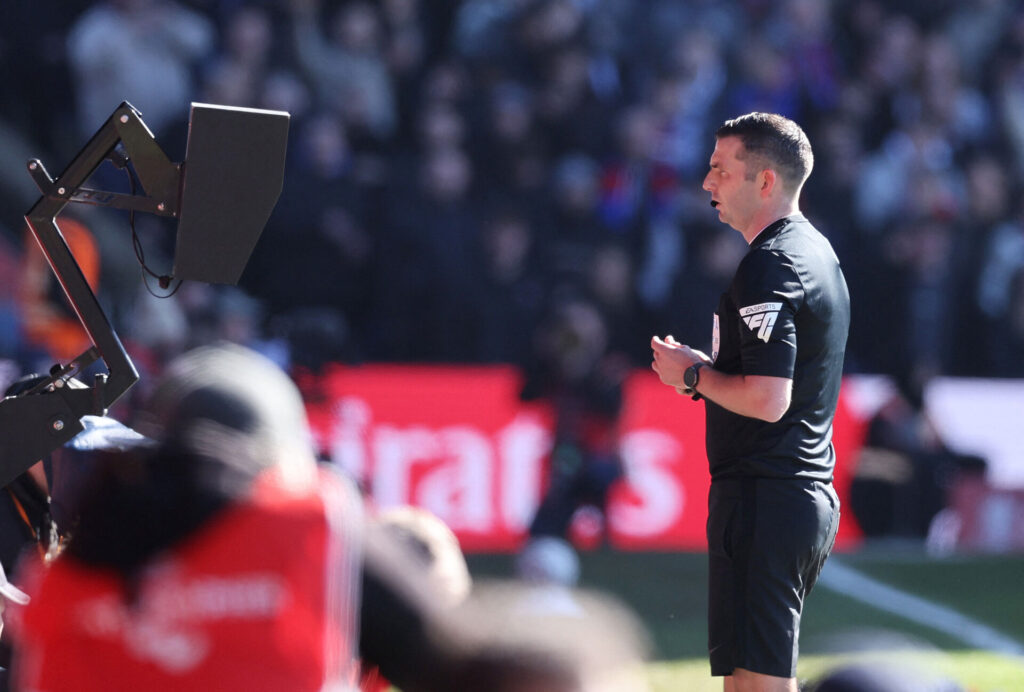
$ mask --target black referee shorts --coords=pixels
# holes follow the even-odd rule
[[[735,668],[781,677],[795,677],[798,654],[799,627],[805,596],[810,592],[834,544],[839,522],[839,501],[830,483],[797,479],[744,478],[712,481],[710,492],[707,531],[709,554],[709,648],[712,676],[730,676]]]

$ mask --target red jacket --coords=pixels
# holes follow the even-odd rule
[[[86,567],[70,559],[59,559],[47,569],[37,565],[24,583],[33,600],[11,622],[17,637],[15,669],[19,688],[43,692],[73,689],[81,691],[179,692],[186,689],[248,692],[288,690],[292,692],[354,689],[356,674],[356,627],[358,608],[358,540],[354,537],[362,518],[358,500],[339,478],[324,472],[318,488],[299,493],[286,490],[272,472],[258,479],[249,498],[228,507],[193,535],[147,567],[140,577],[135,599],[131,598],[121,575]]]

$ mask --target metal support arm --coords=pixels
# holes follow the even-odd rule
[[[28,162],[29,172],[42,194],[24,218],[94,346],[66,366],[54,365],[49,385],[0,401],[0,485],[4,485],[82,430],[80,418],[88,414],[103,415],[140,377],[61,234],[56,218],[69,202],[80,202],[176,217],[180,202],[180,166],[169,162],[134,107],[123,101],[56,180],[51,179],[39,159]],[[126,154],[148,196],[123,195],[81,187],[107,158],[124,162]],[[91,385],[79,390],[62,385],[67,374],[81,369],[101,358],[109,373],[97,375]],[[124,152],[114,152],[120,143]]]

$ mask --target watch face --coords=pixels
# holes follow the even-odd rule
[[[684,383],[687,387],[692,389],[697,383],[698,379],[698,374],[696,366],[689,366],[684,372]]]

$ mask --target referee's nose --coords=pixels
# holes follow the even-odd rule
[[[709,170],[702,182],[702,189],[709,192],[713,192],[712,187],[711,175],[712,171]]]

